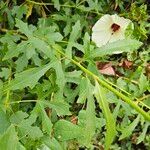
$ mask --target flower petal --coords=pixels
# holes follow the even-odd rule
[[[125,36],[124,31],[120,31],[115,33],[111,36],[111,37],[109,41],[111,43],[116,41],[125,39]],[[120,50],[117,51],[112,54],[119,54],[123,52]]]
[[[116,15],[112,15],[112,18],[113,22],[119,25],[120,25],[121,29],[125,30],[131,21],[131,20],[123,18],[124,17],[119,17],[119,16],[115,14]]]
[[[93,31],[92,34],[92,41],[96,43],[95,44],[99,47],[101,47],[101,46],[106,44],[110,42],[113,42],[118,40],[125,39],[125,31],[127,27],[131,21],[128,19],[126,19],[115,14],[116,15],[111,15],[107,14],[105,15],[99,19],[93,27],[92,30]],[[119,26],[119,28],[115,30],[113,29],[112,25],[113,25],[115,24]]]
[[[119,40],[125,39],[125,35],[123,30],[122,32],[121,30],[117,32],[115,32],[115,33],[111,35],[109,42],[113,42]]]
[[[107,42],[108,44],[108,40],[109,41],[111,36],[111,32],[110,32],[106,30],[102,30],[104,31],[97,32],[93,32],[92,35],[92,41],[96,43],[95,44],[98,46],[96,47],[101,47],[101,46],[106,44]]]
[[[110,30],[111,25],[113,22],[111,15],[107,15],[109,14],[105,15],[98,20],[95,24],[92,29],[93,33],[95,31],[107,30]]]

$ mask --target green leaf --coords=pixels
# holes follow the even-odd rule
[[[106,120],[106,126],[107,132],[106,130],[105,145],[105,149],[107,150],[109,149],[112,142],[113,142],[114,138],[116,135],[116,128],[115,121],[111,112],[109,108],[109,106],[105,96],[106,93],[105,93],[103,88],[99,85],[97,81],[96,82],[95,91],[95,95],[98,102],[101,108]]]
[[[18,124],[22,121],[29,116],[26,112],[18,111],[16,113],[12,114],[10,118],[10,122],[14,124]]]
[[[21,42],[20,44],[16,45],[17,44],[12,44],[8,46],[8,50],[3,59],[3,61],[9,59],[14,58],[12,57],[17,57],[20,53],[24,52],[27,48],[28,42],[26,41]]]
[[[10,124],[7,114],[0,108],[0,135],[4,133],[9,126]]]
[[[86,114],[86,124],[84,128],[85,130],[84,137],[83,141],[84,139],[84,142],[85,146],[89,147],[91,143],[93,137],[95,133],[96,127],[96,122],[95,118],[96,120],[95,113],[95,105],[93,95],[92,97],[93,92],[91,90],[90,92],[90,87],[88,92],[89,94],[87,103]]]
[[[86,32],[84,36],[84,41],[83,39],[84,43],[84,50],[86,57],[89,57],[90,53],[90,37],[88,33]]]
[[[28,135],[29,137],[30,138],[34,140],[37,139],[41,138],[43,135],[43,134],[39,127],[35,126],[30,126],[27,124],[21,124],[23,125],[19,126],[19,129],[22,134],[22,136]]]
[[[43,134],[39,127],[35,126],[33,126],[33,122],[34,124],[37,118],[38,117],[34,114],[33,114],[28,117],[30,118],[25,119],[21,122],[18,124],[18,126],[21,136],[25,137],[27,134],[29,137],[29,138],[33,139],[33,140],[41,138],[43,135]]]
[[[49,102],[45,101],[41,101],[42,103],[48,107],[52,108],[53,109],[58,113],[56,114],[60,116],[63,115],[71,115],[70,111],[69,110],[69,104],[63,101],[51,101]]]
[[[71,30],[70,36],[67,47],[65,51],[65,53],[68,58],[72,58],[72,48],[75,42],[76,41],[81,30],[81,26],[80,21],[77,21],[73,27],[72,28],[72,32]],[[66,60],[66,64],[68,64],[70,61],[71,60]]]
[[[124,90],[127,90],[127,82],[125,82],[122,78],[118,78],[117,81],[117,86]]]
[[[43,105],[40,103],[37,104],[37,105],[39,109],[40,113],[40,114],[42,117],[42,129],[48,133],[50,136],[51,133],[53,124],[52,123],[50,119],[46,113],[46,111],[44,109]]]
[[[18,28],[20,32],[24,34],[28,37],[32,36],[32,32],[29,28],[27,24],[28,23],[25,23],[22,21],[16,18],[16,25],[14,25]]]
[[[78,119],[78,125],[84,128],[85,128],[86,124],[87,120],[86,122],[87,116],[86,110],[82,110],[79,112]],[[106,122],[104,118],[97,118],[95,114],[95,118],[93,119],[94,118],[90,119],[94,121],[93,125],[94,123],[95,125],[95,129],[98,129],[100,131],[102,127],[104,127],[106,124]]]
[[[40,59],[38,54],[34,54],[32,57],[32,59],[35,65],[37,66],[41,66],[41,59]]]
[[[10,84],[8,84],[5,88],[5,90],[9,89],[14,90],[18,89],[22,89],[28,86],[31,88],[32,88],[36,85],[38,81],[46,72],[47,71],[53,66],[55,62],[52,62],[48,64],[41,67],[32,68],[22,72],[15,75],[15,79],[10,82]]]
[[[14,17],[12,16],[11,9],[10,9],[7,7],[6,6],[4,13],[6,13],[7,17],[7,21],[10,28],[11,29],[13,29],[14,25]]]
[[[71,72],[65,72],[65,77],[67,82],[71,82],[74,83],[79,84],[81,79],[80,80],[82,73],[82,71],[79,71],[75,70]]]
[[[59,32],[53,32],[55,31],[51,32],[48,34],[46,36],[47,39],[49,44],[52,45],[56,43],[54,42],[58,42],[62,41],[63,37]]]
[[[1,79],[0,81],[0,99],[2,99],[3,93],[3,83]],[[3,105],[1,108],[1,102],[0,105],[0,111],[2,107],[3,109]]]
[[[65,38],[70,32],[71,30],[71,22],[70,18],[66,19],[63,19],[67,21],[66,24],[65,28],[63,30]]]
[[[106,55],[111,55],[115,53],[116,52],[117,54],[118,50],[120,52],[131,52],[138,49],[142,44],[142,42],[132,39],[123,39],[125,40],[120,40],[115,42],[109,43],[104,46],[103,46],[100,48],[94,49],[96,50],[91,52],[91,56],[92,58],[105,56]]]
[[[3,150],[16,150],[17,149],[18,139],[17,132],[16,134],[15,128],[12,124],[7,130],[0,138],[0,149]]]
[[[62,66],[61,61],[58,60],[53,66],[54,70],[55,68],[56,76],[56,84],[57,84],[59,89],[56,94],[57,94],[57,97],[54,98],[59,99],[61,99],[59,100],[63,99],[63,95],[64,87],[66,82],[64,72]]]
[[[27,12],[27,7],[25,5],[22,5],[18,6],[14,6],[12,12],[13,15],[17,14],[16,15],[16,16],[18,19],[22,19],[24,14],[28,13]]]
[[[15,63],[16,65],[16,72],[20,72],[24,70],[24,68],[26,68],[28,64],[28,60],[25,54],[21,56],[20,56]]]
[[[149,83],[147,78],[142,72],[139,79],[139,84],[138,84],[140,89],[140,93],[142,93],[146,91],[149,85]]]
[[[144,141],[145,137],[146,137],[146,133],[148,129],[148,128],[150,125],[149,121],[148,123],[147,121],[144,126],[143,131],[138,138],[137,144],[142,143],[140,142]]]
[[[52,54],[50,53],[52,52],[50,47],[45,41],[40,39],[36,37],[30,37],[30,39],[29,40],[33,47],[37,49],[41,52],[42,52],[49,58],[51,58]]]
[[[53,3],[54,1],[54,6],[59,12],[60,8],[60,5],[59,0],[52,0]]]
[[[138,123],[139,123],[140,118],[139,114],[136,119],[128,126],[124,129],[122,130],[122,134],[119,139],[120,140],[125,139],[123,138],[129,137],[134,130]]]
[[[27,45],[26,52],[25,51],[27,59],[29,59],[33,57],[33,55],[35,55],[36,54],[35,47],[33,47],[33,45],[31,43]]]
[[[19,142],[17,146],[17,149],[15,150],[26,150],[26,148]]]
[[[89,84],[90,84],[88,79],[86,78],[82,78],[80,82],[80,89],[79,96],[77,100],[78,103],[84,103],[89,94]]]
[[[8,79],[11,73],[11,70],[7,68],[0,68],[3,70],[0,72],[0,76],[1,78],[4,77],[6,81],[7,78]]]
[[[61,141],[71,140],[72,139],[83,138],[83,129],[76,125],[68,121],[64,120],[61,120],[57,122],[54,126],[54,134],[57,139]]]
[[[2,42],[4,44],[8,43],[7,44],[9,45],[13,44],[18,41],[20,40],[20,36],[17,34],[18,35],[13,35],[10,33],[8,31],[5,35],[0,38],[0,42]]]
[[[62,146],[60,144],[55,138],[51,138],[48,136],[44,137],[42,140],[44,144],[45,142],[45,146],[46,144],[50,149],[51,150],[57,150],[55,149],[59,150],[63,150]]]

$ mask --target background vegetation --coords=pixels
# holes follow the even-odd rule
[[[0,3],[0,101],[0,150],[74,150],[81,149],[98,150],[109,149],[113,150],[139,149],[146,150],[150,149],[150,135],[149,126],[150,117],[149,113],[150,109],[150,86],[149,82],[150,72],[150,59],[149,54],[150,50],[149,37],[150,34],[149,1],[140,0],[136,1],[132,0],[58,0],[39,0],[35,1],[29,0],[2,0]],[[103,14],[116,14],[129,19],[133,22],[134,26],[130,26],[127,31],[128,39],[115,42],[102,47],[98,48],[90,40],[92,26]],[[123,50],[123,54],[113,54],[119,50]]]

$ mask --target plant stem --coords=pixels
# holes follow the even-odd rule
[[[144,103],[140,101],[139,102],[139,103],[148,108],[149,110],[150,108],[150,107]]]
[[[132,107],[136,110],[141,114],[143,115],[143,117],[149,121],[150,121],[150,116],[137,105],[137,102],[132,101],[131,99],[115,89],[115,88],[111,86],[115,84],[112,83],[101,79],[93,73],[82,66],[81,64],[74,60],[69,58],[60,50],[54,46],[52,47],[56,50],[62,55],[66,58],[68,59],[77,66],[83,71],[87,74],[91,75],[91,76],[99,82],[99,84],[103,85],[105,87],[114,93],[119,97],[126,102]],[[1,31],[6,32],[10,30],[1,29]]]
[[[86,12],[88,12],[93,13],[98,15],[102,15],[102,13],[97,12],[89,10],[88,11],[84,10],[81,8],[75,5],[76,6],[70,5],[62,4],[64,5],[60,5],[60,7],[64,7],[73,8]],[[45,5],[43,6],[48,5],[52,6],[55,4],[51,3],[42,3],[29,0],[25,0],[28,2],[36,5],[42,5],[40,6]]]
[[[146,120],[150,121],[150,117],[148,113],[147,113],[136,104],[136,102],[135,102],[128,97],[118,91],[105,81],[101,79],[93,73],[87,69],[85,68],[79,63],[72,59],[68,58],[65,54],[66,53],[64,53],[60,50],[54,46],[52,47],[62,55],[68,59],[77,66],[83,71],[87,74],[91,75],[94,79],[98,81],[99,85],[100,84],[114,93],[123,100],[127,103],[143,116]]]
[[[138,99],[138,101],[142,101],[147,98],[150,97],[150,94],[146,95]]]
[[[4,28],[0,28],[1,33],[2,32],[6,32],[4,33],[8,32],[12,32],[14,34],[18,34],[23,40],[27,40],[27,37],[23,35],[20,34],[20,32],[19,34],[17,30],[9,30]]]
[[[6,95],[6,99],[4,103],[5,107],[8,108],[10,103],[9,104],[10,100],[10,89],[8,89]],[[11,73],[8,79],[8,85],[11,81],[12,70]]]
[[[24,103],[37,102],[39,102],[39,100],[23,100],[21,101],[17,101],[9,102],[9,104],[13,104]]]

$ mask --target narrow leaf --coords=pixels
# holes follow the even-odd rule
[[[118,50],[120,52],[131,52],[138,49],[142,44],[142,42],[132,39],[123,39],[125,40],[120,40],[115,42],[109,43],[104,46],[103,46],[100,48],[95,49],[95,51],[92,51],[91,56],[92,58],[105,56],[106,55],[111,55],[115,53],[116,52],[117,54]]]
[[[65,83],[66,83],[65,78],[64,72],[62,66],[61,61],[58,60],[53,66],[54,70],[55,68],[56,74],[56,84],[58,85],[59,89],[56,94],[57,94],[57,99],[63,99],[63,94]]]
[[[32,88],[36,85],[38,81],[46,72],[47,71],[52,67],[55,62],[51,62],[53,63],[50,63],[46,65],[45,66],[32,68],[22,72],[15,75],[15,79],[10,82],[10,84],[5,87],[5,90],[9,89],[13,90],[20,89],[24,88],[28,86],[31,88]]]
[[[50,119],[46,113],[46,111],[44,109],[43,105],[40,103],[36,104],[39,106],[41,117],[42,115],[42,124],[43,128],[42,126],[43,130],[45,130],[49,135],[51,133],[53,124],[52,123]]]
[[[33,47],[44,53],[47,57],[51,58],[52,54],[51,56],[51,49],[49,45],[48,47],[48,45],[45,41],[40,39],[36,37],[30,37],[30,39],[29,40]]]
[[[72,58],[72,48],[74,44],[74,42],[77,40],[78,36],[79,32],[80,34],[81,28],[80,21],[75,22],[77,23],[72,27],[72,29],[69,40],[66,51],[66,56],[70,58]],[[70,61],[71,60],[66,60],[66,64],[68,64]]]
[[[60,9],[60,5],[59,0],[51,0],[54,2],[54,6],[59,12]]]
[[[18,139],[17,132],[16,134],[15,128],[12,124],[7,130],[0,138],[0,149],[3,150],[16,150],[17,149]]]
[[[8,50],[5,55],[3,59],[3,61],[9,59],[14,58],[12,57],[17,57],[19,54],[24,52],[28,47],[26,46],[28,46],[28,42],[26,41],[21,42],[20,44],[16,45],[17,44],[12,44],[8,46]]]
[[[87,147],[90,146],[91,141],[95,133],[96,127],[96,122],[95,118],[96,120],[95,113],[95,106],[94,99],[92,95],[93,94],[90,90],[88,93],[89,93],[87,104],[86,115],[86,122],[85,131],[85,135],[84,133],[85,137],[84,136],[85,140],[85,144]]]
[[[80,89],[79,96],[77,100],[78,103],[84,103],[88,95],[89,95],[88,90],[88,82],[87,78],[82,78],[80,82],[80,88],[79,86]]]
[[[108,150],[110,147],[111,143],[112,143],[114,138],[116,134],[116,128],[115,121],[111,112],[109,108],[109,106],[105,96],[104,95],[104,89],[99,85],[97,81],[96,82],[95,91],[95,95],[98,102],[101,108],[106,120],[106,126],[107,132],[106,130],[105,145],[105,149]]]
[[[7,116],[4,111],[0,108],[0,135],[4,133],[9,126],[10,124],[9,120]]]
[[[51,138],[48,136],[43,138],[43,144],[44,142],[46,146],[47,145],[50,149],[51,150],[57,150],[55,149],[59,150],[63,150],[62,146],[61,145],[55,138]]]
[[[124,139],[125,138],[130,136],[132,132],[135,128],[139,122],[140,119],[139,114],[136,119],[128,126],[124,129],[122,130],[122,134],[119,139],[120,140]]]
[[[24,34],[29,37],[30,36],[32,36],[32,30],[31,32],[27,24],[28,23],[25,23],[22,21],[18,19],[16,19],[16,27],[18,27],[20,32]]]
[[[148,129],[148,128],[150,125],[149,121],[148,123],[147,121],[144,126],[143,131],[138,138],[137,144],[142,143],[140,142],[144,141],[145,137],[146,137],[146,133]]]

